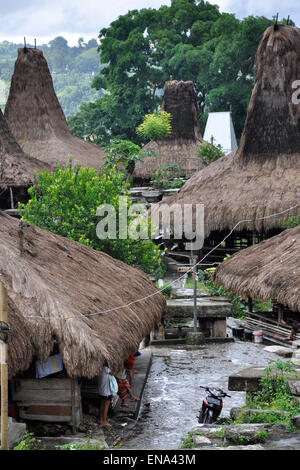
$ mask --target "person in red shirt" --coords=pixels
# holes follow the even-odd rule
[[[125,403],[126,398],[127,400],[128,394],[131,398],[131,401],[136,402],[134,401],[139,401],[139,398],[135,397],[132,392],[130,385],[127,379],[118,377],[115,377],[117,381],[118,385],[118,394],[121,400],[121,406],[128,407],[128,404]]]
[[[135,353],[131,354],[129,354],[127,358],[126,358],[124,362],[124,366],[126,369],[129,375],[129,382],[130,386],[132,385],[134,373],[134,363]]]

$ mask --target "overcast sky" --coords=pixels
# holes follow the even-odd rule
[[[24,35],[29,43],[33,44],[34,39],[37,38],[37,44],[47,43],[52,39],[60,35],[66,38],[71,46],[76,44],[79,37],[84,37],[84,39],[97,38],[100,29],[107,26],[120,15],[124,14],[130,9],[158,8],[162,5],[170,5],[171,0],[50,0],[0,0],[0,14],[1,22],[0,41],[7,40],[14,42],[23,42]],[[222,12],[235,13],[238,19],[250,15],[258,16],[263,15],[270,18],[278,12],[280,18],[290,16],[299,27],[300,23],[300,0],[212,0],[211,3],[219,5]]]

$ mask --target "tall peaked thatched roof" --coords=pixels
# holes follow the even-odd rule
[[[133,349],[137,349],[141,341],[159,320],[165,305],[164,297],[157,290],[146,274],[108,255],[33,226],[26,226],[23,230],[24,243],[20,246],[19,221],[0,212],[0,278],[8,290],[9,302],[9,321],[12,325],[12,344],[9,348],[9,362],[11,375],[26,368],[34,355],[42,361],[47,359],[57,341],[63,362],[69,375],[91,377],[95,376],[101,369],[106,359],[114,372],[121,368],[125,357]],[[19,330],[18,324],[25,324],[24,329]],[[136,301],[150,295],[148,299],[137,302]],[[95,315],[89,315],[100,312],[107,312]],[[118,308],[130,304],[128,307]]]
[[[286,230],[278,235],[262,242],[240,251],[224,262],[216,269],[214,276],[214,282],[218,285],[223,286],[226,290],[235,292],[245,298],[250,297],[262,300],[277,299],[278,302],[289,307],[292,311],[296,311],[300,312],[300,226],[295,228]]]
[[[286,210],[300,202],[300,108],[298,104],[294,104],[291,95],[294,91],[292,84],[300,75],[300,31],[292,26],[279,25],[277,29],[272,26],[266,30],[259,45],[255,62],[255,81],[245,125],[238,149],[230,154],[214,162],[191,177],[176,195],[168,199],[168,204],[204,204],[205,216],[205,233],[208,237],[210,232],[231,229],[241,220],[249,220],[240,224],[236,230],[245,229],[263,231],[281,227],[283,221],[290,215],[297,213],[300,209],[264,220],[257,219]]]
[[[99,147],[90,142],[86,142],[72,135],[69,129],[63,112],[54,90],[52,78],[46,61],[41,50],[22,48],[19,49],[11,84],[10,91],[4,114],[10,129],[23,150],[29,155],[49,164],[54,167],[58,164],[68,164],[71,155],[75,164],[79,163],[83,166],[89,166],[99,169],[104,153]]]
[[[189,177],[196,171],[203,167],[198,155],[198,150],[203,141],[198,120],[197,103],[196,95],[194,89],[194,85],[192,81],[182,81],[172,80],[166,82],[164,86],[161,110],[170,113],[172,116],[171,127],[172,125],[172,134],[161,142],[161,162],[163,166],[169,163],[181,164],[181,175]],[[135,178],[149,179],[158,168],[158,161],[156,156],[146,156],[144,161],[137,164],[134,174]],[[157,153],[157,143],[151,142],[144,146],[145,150],[153,150]]]
[[[34,172],[40,172],[48,168],[48,165],[37,161],[34,159],[26,155],[14,138],[8,127],[0,108],[0,187],[1,189],[9,187],[26,187],[31,185],[34,180]]]

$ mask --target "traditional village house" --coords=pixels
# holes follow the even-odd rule
[[[32,157],[47,163],[54,168],[59,164],[68,165],[71,156],[75,165],[80,164],[84,167],[90,166],[98,170],[101,164],[104,153],[96,144],[73,136],[67,125],[66,119],[54,90],[52,78],[42,51],[29,48],[19,48],[9,94],[4,113],[8,125],[15,138],[25,152]]]
[[[26,155],[14,138],[8,127],[0,109],[0,209],[14,211],[19,201],[25,203],[28,199],[27,189],[34,183],[34,172],[38,173],[44,170],[49,170],[49,166],[45,163],[40,162]]]
[[[114,374],[123,370],[123,361],[132,350],[137,350],[141,342],[160,321],[161,314],[165,306],[164,298],[146,274],[106,254],[34,226],[26,224],[21,230],[18,220],[0,212],[0,279],[8,291],[8,321],[11,328],[9,335],[8,357],[11,397],[17,403],[19,415],[23,420],[61,421],[79,425],[81,399],[84,394],[79,382],[97,376],[106,361]],[[41,375],[44,364],[49,367],[49,371]],[[94,386],[95,397],[98,391]]]
[[[203,142],[198,119],[198,109],[196,95],[194,89],[193,81],[184,81],[170,80],[165,83],[163,91],[161,110],[171,114],[172,117],[171,122],[172,131],[171,135],[162,140],[160,144],[161,166],[169,164],[175,164],[180,165],[180,169],[175,174],[183,177],[189,177],[203,166],[199,158],[198,151]],[[137,163],[134,173],[134,177],[136,181],[149,182],[154,173],[158,168],[158,159],[156,154],[152,156],[146,156],[143,161]],[[149,142],[144,148],[146,150],[153,150],[157,155],[158,147],[156,142]]]
[[[265,337],[284,341],[288,336],[288,327],[281,322],[293,321],[300,322],[300,226],[286,230],[277,235],[241,251],[223,262],[216,270],[214,274],[214,281],[216,285],[222,286],[228,291],[235,292],[243,298],[249,300],[249,310],[247,317],[246,326],[251,329],[261,329]],[[273,310],[268,312],[253,312],[251,298],[263,301],[273,301]],[[295,339],[300,339],[299,331],[295,335]]]
[[[206,258],[206,263],[221,262],[227,253],[231,254],[241,248],[283,231],[282,224],[290,216],[296,214],[299,207],[287,212],[282,212],[299,204],[300,198],[300,107],[294,95],[296,91],[293,85],[300,75],[300,33],[297,28],[286,25],[273,25],[266,30],[259,45],[255,61],[255,82],[243,131],[237,150],[217,160],[195,174],[188,180],[178,193],[157,204],[155,210],[160,212],[162,204],[179,204],[183,209],[185,204],[193,205],[194,228],[195,224],[195,205],[203,203],[205,222],[205,243],[201,255],[205,255],[220,243],[234,229],[233,233],[212,256]],[[280,214],[274,218],[271,214]]]

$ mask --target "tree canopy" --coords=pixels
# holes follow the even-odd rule
[[[203,127],[208,110],[213,111],[225,111],[232,110],[233,120],[237,136],[241,134],[253,85],[254,67],[254,60],[257,47],[265,29],[274,22],[274,19],[250,16],[242,20],[237,19],[234,14],[220,13],[219,7],[203,0],[172,0],[170,6],[163,6],[158,9],[132,10],[112,22],[108,28],[103,28],[99,35],[100,45],[98,49],[103,66],[93,82],[93,88],[107,90],[106,94],[99,102],[99,116],[104,110],[106,114],[106,125],[110,125],[112,136],[138,141],[134,131],[138,123],[142,121],[144,115],[153,112],[161,102],[160,94],[166,80],[193,80],[197,94],[200,118]]]

